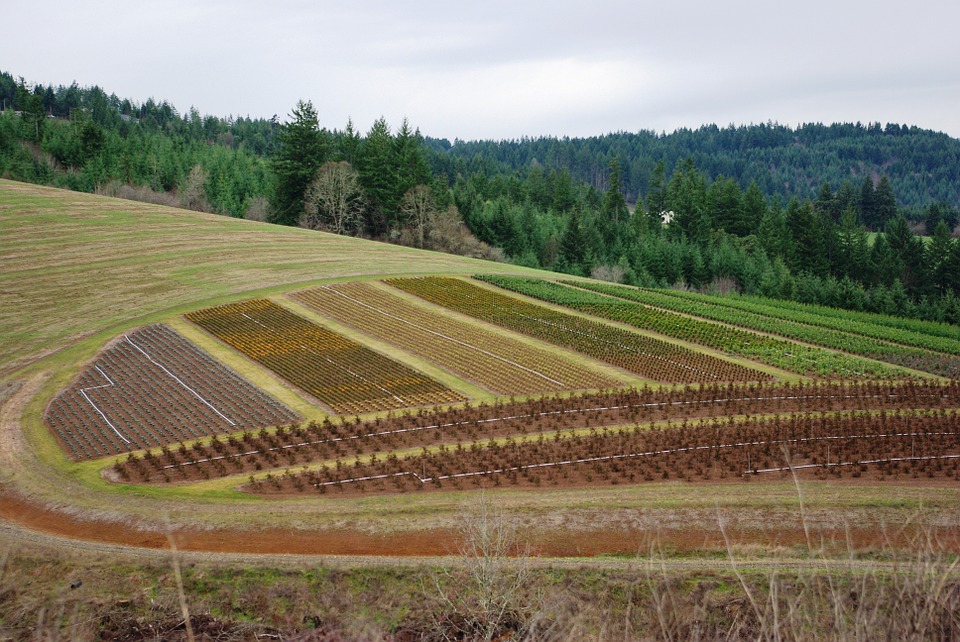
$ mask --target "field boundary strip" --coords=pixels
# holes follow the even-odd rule
[[[564,384],[538,371],[486,350],[446,335],[442,333],[425,327],[379,309],[328,286],[321,286],[321,289],[334,293],[355,303],[380,314],[411,326],[417,329],[442,338],[457,344],[471,349],[540,377],[559,386],[563,386]]]
[[[184,461],[176,464],[164,464],[159,470],[170,470],[182,466],[197,465],[210,462],[221,461],[272,452],[278,452],[291,449],[387,436],[466,426],[487,424],[561,415],[581,414],[642,408],[678,407],[696,405],[717,405],[741,401],[787,401],[897,398],[895,394],[879,395],[832,395],[786,395],[759,397],[740,397],[614,405],[585,408],[576,408],[445,423],[335,437],[262,448]],[[930,395],[931,398],[945,399],[949,397]]]

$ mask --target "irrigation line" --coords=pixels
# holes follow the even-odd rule
[[[98,365],[94,367],[108,382],[108,384],[84,388],[79,389],[81,394],[94,409],[99,414],[118,437],[127,444],[131,443],[110,421],[105,414],[91,399],[86,393],[87,390],[91,390],[114,387],[114,383]]]
[[[872,399],[883,398],[884,395],[859,396],[855,395],[794,395],[789,396],[754,397],[730,398],[632,404],[587,408],[575,408],[537,413],[454,422],[385,431],[372,432],[363,434],[301,442],[268,448],[192,460],[163,466],[160,470],[176,468],[183,466],[192,465],[302,447],[342,442],[377,437],[455,427],[570,414],[579,414],[641,408],[723,403],[741,401],[763,401],[821,399],[846,399],[855,398]],[[886,398],[897,398],[895,394],[887,394]]]
[[[328,357],[322,357],[329,363],[335,367],[339,368],[349,374],[362,381],[379,389],[402,404],[406,404],[405,400],[386,388],[354,372],[345,366],[337,363]],[[301,345],[300,347],[306,349],[306,346]]]
[[[270,330],[270,328],[261,322],[251,317],[245,313],[239,313],[244,317],[256,324],[268,330]]]
[[[946,433],[901,433],[885,435],[867,435],[835,436],[769,441],[761,441],[695,446],[671,449],[608,455],[523,465],[478,471],[474,471],[429,477],[422,477],[414,472],[404,471],[396,473],[353,478],[315,483],[315,487],[354,483],[371,480],[404,475],[411,475],[423,483],[452,479],[491,475],[523,470],[608,461],[718,449],[725,449],[786,443],[796,443],[829,439],[854,439],[866,437],[873,438],[925,435],[942,436],[956,436],[956,431]],[[852,465],[856,463],[870,464],[891,461],[905,461],[960,458],[960,455],[943,455],[941,456],[894,458],[854,462],[832,465]],[[744,474],[755,472],[771,472],[789,470],[790,467],[746,471]],[[823,464],[794,465],[792,469],[822,467]]]
[[[775,468],[755,469],[746,471],[742,474],[778,472],[782,472],[794,469],[824,468],[833,467],[899,462],[906,461],[925,461],[945,459],[960,459],[960,454],[949,454],[945,455],[889,458],[869,460],[862,460],[851,462],[840,462],[812,464],[806,464]],[[948,434],[957,434],[955,433],[945,433]]]
[[[389,313],[372,306],[328,286],[322,286],[323,289],[338,295],[363,307],[387,317],[408,325],[420,330],[447,340],[467,348],[471,349],[537,376],[559,386],[565,386],[562,382],[554,379],[536,370],[527,367],[501,356],[474,345],[459,340],[439,332],[424,327],[395,315]]]
[[[232,426],[236,426],[235,422],[227,417],[211,404],[192,388],[185,383],[164,366],[155,360],[144,350],[130,339],[128,335],[124,335],[125,340],[141,353],[152,363],[163,370],[167,374],[182,386],[193,394],[203,403],[226,421]]]

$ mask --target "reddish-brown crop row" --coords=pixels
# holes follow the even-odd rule
[[[946,478],[960,481],[960,426],[956,412],[940,410],[915,413],[895,413],[751,418],[741,421],[714,419],[704,423],[643,430],[627,429],[561,436],[540,435],[536,440],[514,440],[446,447],[403,457],[366,458],[296,474],[271,475],[250,485],[256,492],[402,492],[411,490],[483,488],[505,485],[541,486],[634,483],[669,480],[703,481],[732,478],[750,479],[763,474],[785,475],[794,472],[858,477],[870,471],[877,479]]]
[[[258,299],[201,310],[185,315],[188,319],[318,399],[339,414],[353,414],[407,407],[434,405],[464,401],[466,397],[421,373],[371,350],[343,336],[321,327],[267,300]]]
[[[908,409],[960,408],[960,382],[945,384],[913,381],[900,385],[881,382],[845,383],[805,383],[790,385],[754,384],[749,386],[717,385],[671,390],[632,389],[563,397],[547,397],[502,404],[459,407],[433,413],[419,412],[367,421],[316,422],[279,428],[276,433],[248,431],[239,437],[188,448],[184,445],[142,460],[135,457],[119,462],[116,469],[123,479],[152,482],[204,478],[352,457],[358,455],[461,442],[467,444],[495,438],[542,433],[551,435],[576,429],[668,421],[692,421],[704,418],[782,413],[786,414],[840,411],[890,411]]]
[[[499,394],[524,394],[575,389],[609,388],[621,383],[578,364],[516,340],[411,304],[399,297],[364,283],[344,283],[316,288],[292,294],[293,298],[326,315],[432,361]]]
[[[565,347],[628,370],[655,381],[678,383],[729,381],[769,381],[771,376],[753,369],[671,343],[642,335],[607,324],[531,303],[454,278],[425,277],[388,280],[389,284],[425,299],[479,319]]]
[[[209,435],[288,423],[297,419],[298,415],[243,379],[165,325],[154,324],[125,335],[101,353],[76,381],[53,400],[45,413],[44,422],[73,459],[88,459],[188,440]]]

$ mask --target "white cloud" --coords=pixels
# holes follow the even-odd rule
[[[355,3],[304,0],[252,1],[145,0],[137,3],[48,1],[43,3],[19,2],[5,9],[5,22],[19,27],[6,30],[0,44],[3,69],[35,82],[97,84],[123,97],[168,99],[182,111],[194,104],[204,113],[283,117],[300,98],[313,100],[326,126],[341,127],[350,116],[361,130],[382,114],[393,124],[405,115],[426,134],[451,138],[504,138],[525,135],[593,135],[617,130],[662,129],[716,123],[888,120],[944,130],[960,137],[960,70],[960,42],[953,31],[960,20],[960,5],[933,0],[914,0],[909,6],[866,0],[809,0],[801,4],[750,0],[654,3],[619,0],[597,0],[593,2],[489,0],[484,3],[366,1]]]

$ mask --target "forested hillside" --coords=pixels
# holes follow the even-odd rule
[[[900,205],[918,211],[937,200],[960,206],[960,142],[945,134],[906,125],[890,124],[807,124],[794,128],[774,123],[724,127],[706,125],[695,130],[681,129],[669,134],[646,131],[573,139],[542,138],[513,141],[430,142],[436,149],[444,151],[451,159],[489,159],[512,169],[525,171],[535,165],[569,172],[574,181],[586,183],[601,191],[606,189],[609,163],[617,157],[621,165],[621,188],[629,203],[644,199],[659,161],[669,170],[688,157],[709,177],[724,176],[744,186],[755,183],[766,196],[815,198],[824,182],[837,189],[848,180],[858,189],[867,177],[874,182],[886,175]]]
[[[634,284],[741,292],[937,320],[960,321],[960,242],[951,237],[960,219],[960,142],[944,134],[901,125],[805,125],[796,129],[774,124],[721,128],[710,126],[668,134],[622,133],[583,139],[454,142],[425,138],[406,119],[395,129],[381,117],[361,134],[350,121],[340,129],[320,123],[312,103],[300,101],[285,120],[203,116],[194,108],[182,116],[168,102],[124,100],[97,87],[28,85],[0,72],[0,176],[10,178],[396,242]]]

